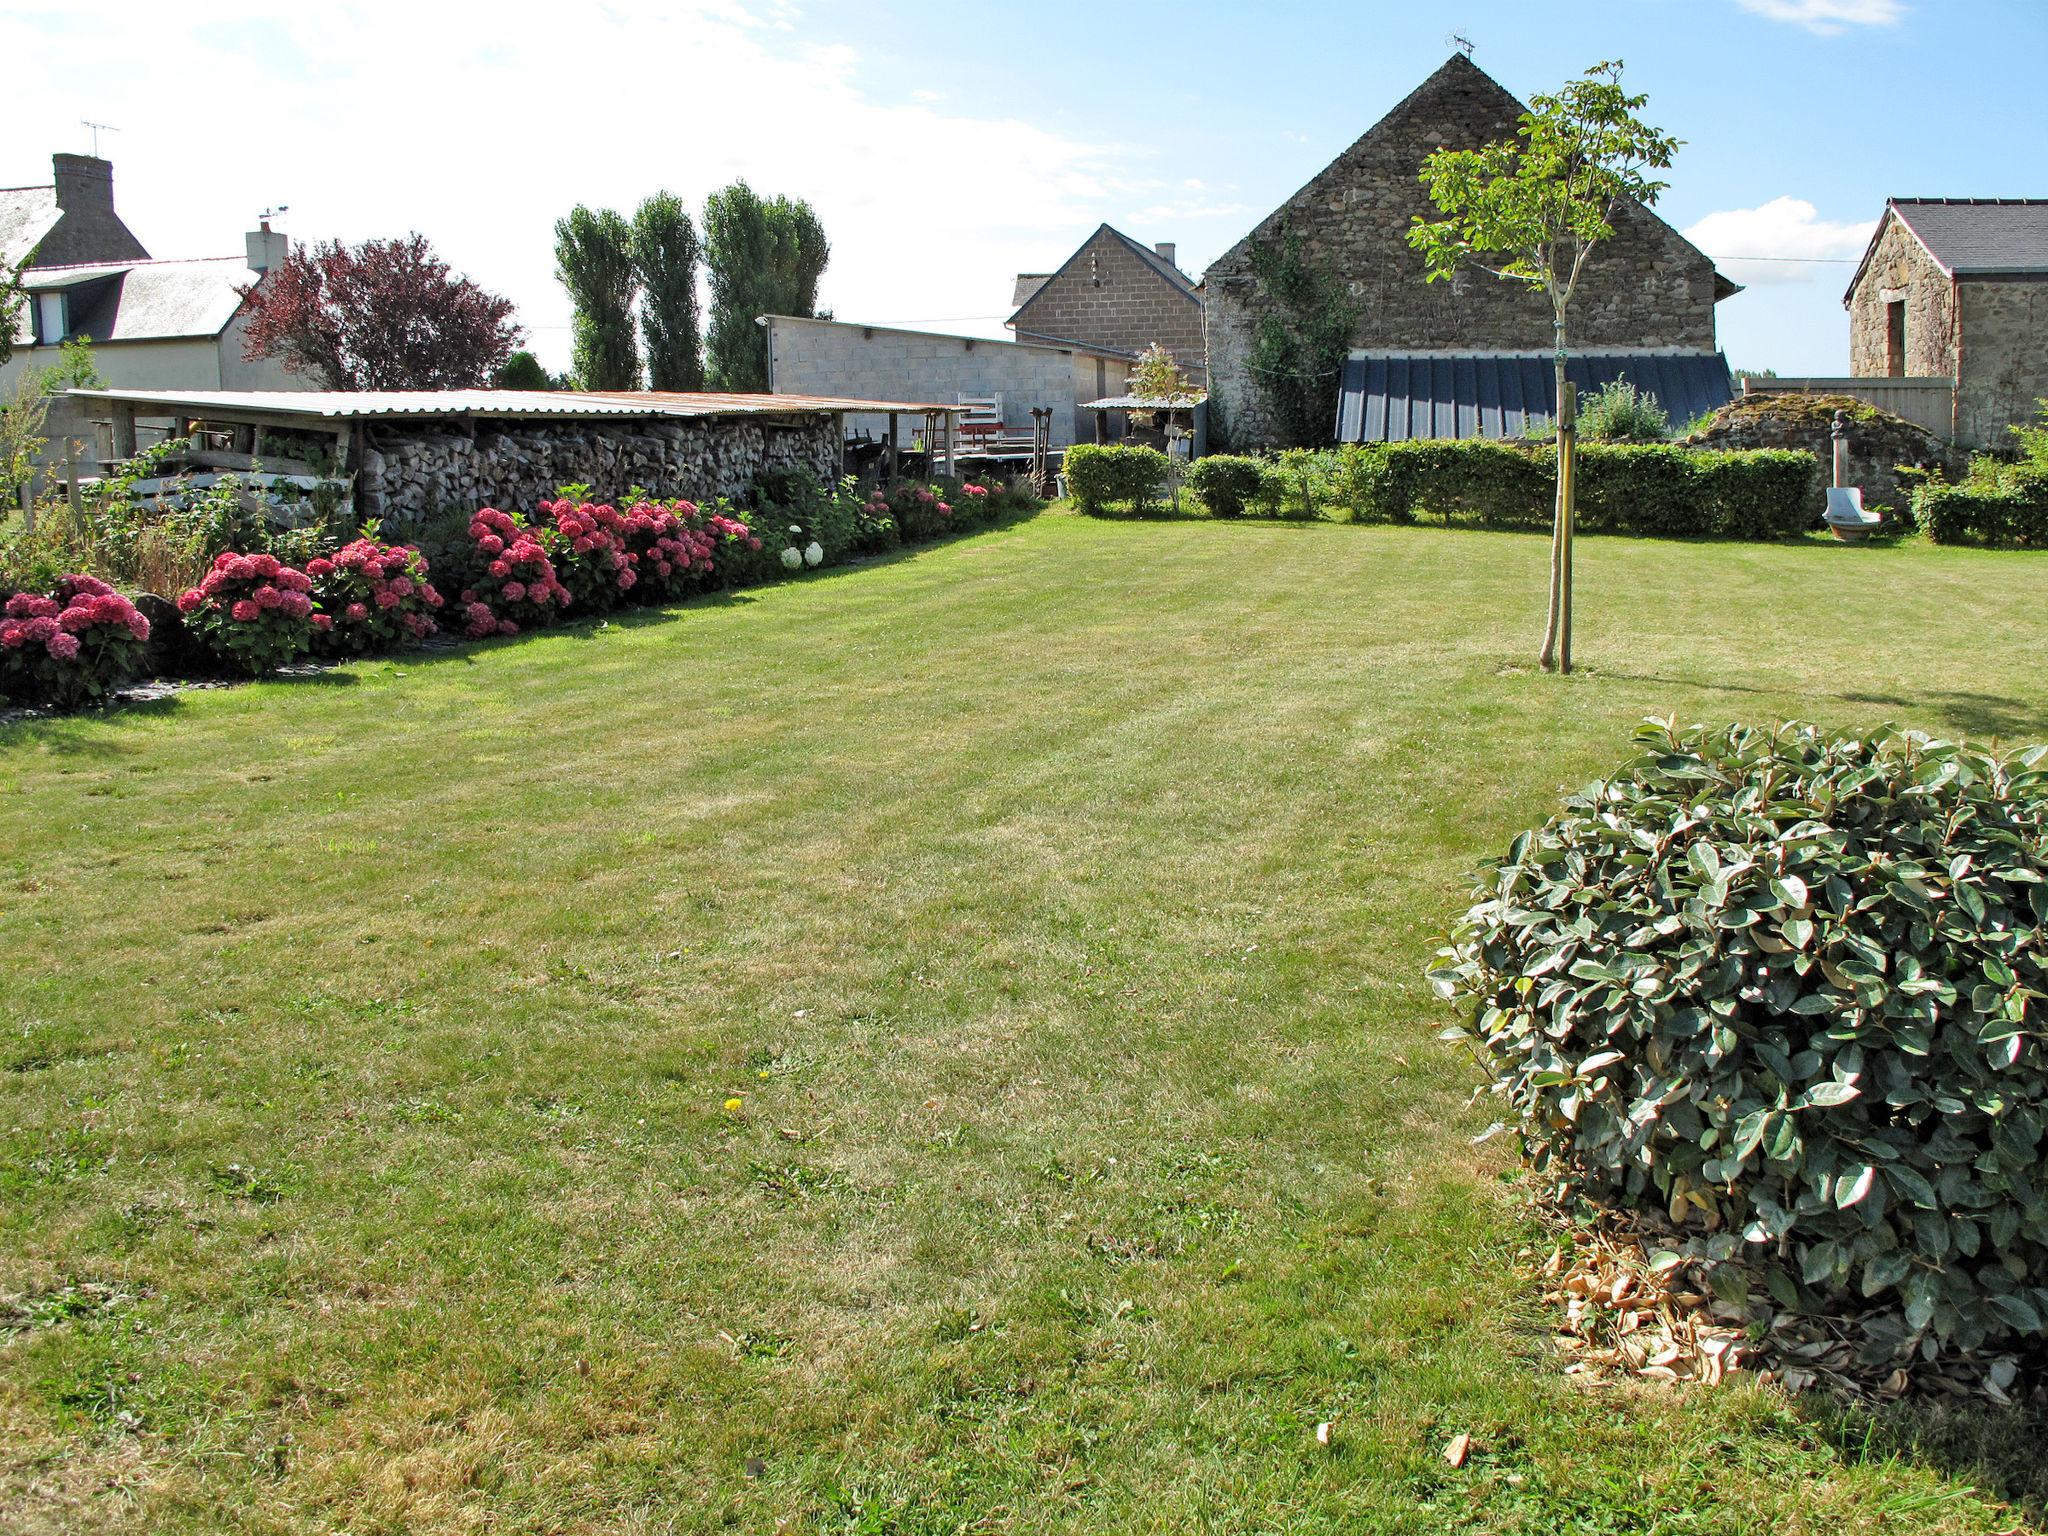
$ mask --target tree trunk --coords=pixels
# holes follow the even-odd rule
[[[1567,494],[1568,484],[1565,471],[1566,418],[1567,384],[1565,374],[1565,358],[1561,334],[1555,364],[1555,395],[1558,431],[1557,479],[1554,512],[1548,611],[1545,634],[1539,657],[1540,666],[1547,671],[1556,668],[1564,609]]]
[[[1559,605],[1557,662],[1559,674],[1569,674],[1572,670],[1576,472],[1576,385],[1568,383],[1562,388],[1558,452],[1559,466],[1558,525],[1561,530],[1557,560],[1560,570],[1561,599]]]

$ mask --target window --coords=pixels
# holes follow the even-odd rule
[[[1903,377],[1906,373],[1906,301],[1902,298],[1886,303],[1886,374],[1890,377]]]
[[[36,330],[38,343],[44,345],[56,345],[67,338],[65,294],[58,292],[38,294],[37,299],[37,323]]]

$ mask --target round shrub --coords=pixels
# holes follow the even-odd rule
[[[612,505],[577,502],[566,499],[541,503],[541,517],[554,531],[540,534],[561,583],[568,590],[572,605],[582,612],[600,611],[618,605],[637,580],[632,561],[624,548],[623,515]]]
[[[199,585],[182,593],[176,602],[190,633],[219,661],[236,670],[256,676],[302,656],[311,647],[314,631],[311,579],[305,571],[286,565],[269,552],[244,555],[229,551],[219,555]]]
[[[523,629],[552,623],[572,599],[537,534],[514,515],[486,506],[475,515],[468,528],[479,572],[459,595],[465,634],[472,638],[517,634]]]
[[[141,670],[151,625],[127,599],[96,578],[73,573],[59,578],[52,594],[14,593],[0,607],[0,692],[19,701],[70,708],[100,698]]]
[[[1857,1315],[1875,1358],[1998,1345],[2048,1327],[2048,1064],[2040,1013],[2048,988],[2048,747],[2004,757],[1911,733],[1832,737],[1807,726],[1678,731],[1654,721],[1637,733],[1645,753],[1581,793],[1487,870],[1431,981],[1469,1015],[1469,1037],[1520,1123],[1535,1166],[1570,1191],[1668,1213],[1704,1258],[1747,1260],[1787,1310]]]
[[[621,545],[637,576],[632,595],[644,603],[672,600],[704,585],[711,577],[717,540],[708,530],[698,525],[698,507],[684,499],[668,503],[638,502],[623,513],[618,531]]]
[[[1088,515],[1100,515],[1121,504],[1137,514],[1159,499],[1165,487],[1168,468],[1167,455],[1144,445],[1075,444],[1064,451],[1061,468],[1076,508]]]
[[[1251,457],[1217,454],[1195,460],[1187,472],[1187,483],[1190,490],[1216,517],[1236,517],[1244,514],[1247,504],[1260,492],[1263,470],[1260,461]]]
[[[325,656],[354,656],[387,650],[426,638],[439,628],[432,614],[443,606],[443,598],[427,578],[427,558],[414,548],[357,539],[329,556],[309,560],[306,573],[312,580],[314,649]]]

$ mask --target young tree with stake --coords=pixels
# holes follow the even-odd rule
[[[1575,494],[1575,414],[1566,378],[1568,310],[1592,251],[1615,235],[1613,221],[1628,202],[1651,207],[1667,185],[1648,174],[1669,167],[1681,141],[1655,130],[1636,116],[1648,99],[1622,90],[1622,61],[1598,63],[1555,95],[1535,95],[1513,139],[1472,150],[1438,150],[1423,163],[1420,177],[1442,220],[1415,219],[1408,240],[1425,258],[1428,282],[1448,278],[1464,263],[1546,293],[1553,310],[1558,436],[1557,495],[1553,534],[1549,615],[1539,662],[1546,670],[1571,671],[1572,547]]]

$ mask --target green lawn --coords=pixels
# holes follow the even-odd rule
[[[2042,562],[1961,550],[1582,542],[1578,677],[1532,672],[1548,546],[1519,535],[1351,527],[1093,522],[1058,513],[892,562],[607,625],[0,732],[0,1284],[0,1529],[85,1531],[1652,1532],[1994,1532],[2024,1521],[1986,1489],[2038,1493],[2037,1427],[2017,1420],[1840,1418],[1749,1386],[1676,1394],[1583,1389],[1558,1374],[1517,1251],[1532,1241],[1503,1141],[1470,1144],[1486,1119],[1419,974],[1473,863],[1622,753],[1641,715],[1900,723],[2011,740],[2048,738]],[[1460,1471],[1438,1453],[1461,1430],[1478,1448]]]

